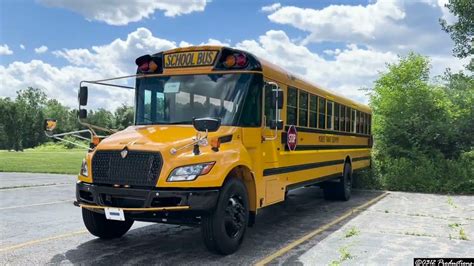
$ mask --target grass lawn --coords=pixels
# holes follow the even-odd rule
[[[48,173],[77,174],[79,173],[82,160],[85,156],[86,150],[81,149],[57,150],[37,150],[34,149],[30,150],[26,150],[22,152],[12,152],[0,150],[0,172],[25,172]]]

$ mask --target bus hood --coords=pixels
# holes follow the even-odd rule
[[[102,140],[96,149],[101,150],[120,150],[126,147],[131,150],[154,151],[164,151],[173,148],[178,148],[191,142],[192,142],[197,133],[197,132],[192,125],[147,125],[145,126],[131,126],[124,130],[116,133]],[[209,138],[230,135],[236,131],[235,127],[223,126],[216,132],[209,133]],[[201,135],[205,135],[205,133],[200,133]]]

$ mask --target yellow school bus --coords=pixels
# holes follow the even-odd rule
[[[137,74],[133,75],[135,98],[135,120],[134,125],[105,137],[94,135],[78,176],[76,205],[81,207],[85,226],[94,235],[105,239],[118,238],[125,234],[135,221],[200,225],[205,245],[209,250],[222,254],[234,253],[242,243],[247,226],[252,226],[260,209],[284,201],[287,191],[312,185],[320,185],[327,200],[349,200],[351,193],[352,175],[354,171],[370,166],[371,142],[371,111],[369,107],[333,93],[290,74],[280,66],[272,64],[245,51],[219,46],[196,46],[169,50],[136,58]],[[86,123],[87,83],[102,84],[113,79],[83,82],[79,91],[80,117]]]

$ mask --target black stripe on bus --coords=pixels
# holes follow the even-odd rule
[[[353,158],[352,161],[353,162],[366,160],[370,160],[372,158],[369,156],[365,157],[363,157]]]
[[[370,146],[366,145],[297,145],[295,149],[296,151],[313,150],[321,150],[340,149],[363,149],[370,148]],[[289,151],[289,149],[286,144],[285,149],[287,151]]]
[[[343,164],[345,160],[332,160],[334,161],[329,161],[313,163],[296,165],[290,166],[281,167],[265,169],[263,172],[263,176],[266,176],[280,174],[292,172],[305,170],[334,165]]]
[[[336,165],[343,164],[345,160],[331,160],[333,161],[329,161],[313,163],[304,164],[288,166],[273,168],[264,169],[263,174],[263,176],[267,176],[272,175],[287,173],[298,171],[313,169],[323,167]],[[360,157],[356,158],[351,159],[353,162],[357,161],[366,160],[370,159],[370,157]]]
[[[330,180],[341,176],[340,172],[336,174],[333,174],[316,178],[292,184],[287,186],[286,189],[288,191],[292,190],[306,186],[314,185],[315,184]]]

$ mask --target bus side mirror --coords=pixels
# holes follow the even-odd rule
[[[277,121],[273,120],[271,121],[270,122],[270,129],[271,129],[275,130],[273,129],[282,130],[283,128],[283,120],[279,120]]]
[[[78,115],[80,119],[84,119],[87,118],[87,110],[85,109],[81,109],[78,111]]]
[[[196,130],[200,132],[213,132],[217,131],[220,127],[221,123],[221,120],[220,119],[208,118],[197,118],[193,119],[193,125]]]
[[[78,93],[78,98],[79,104],[80,106],[84,106],[87,105],[88,97],[88,87],[84,86],[81,86]]]

